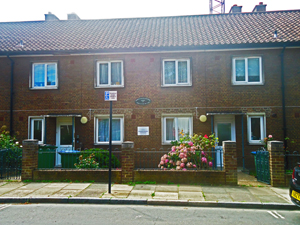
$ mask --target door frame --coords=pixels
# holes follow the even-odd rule
[[[60,151],[61,151],[61,146],[63,146],[63,148],[67,148],[71,150],[73,150],[74,146],[75,128],[74,118],[72,117],[57,117],[56,120],[56,147],[57,145],[56,154],[56,166],[60,166],[61,164],[61,158],[60,154],[57,153]],[[62,125],[72,125],[72,144],[70,145],[60,145],[60,126]]]
[[[235,115],[215,115],[214,118],[214,132],[216,137],[218,137],[218,131],[217,127],[218,123],[231,123],[231,141],[236,141],[236,136],[235,119]]]

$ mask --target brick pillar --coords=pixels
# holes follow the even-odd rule
[[[223,158],[224,164],[225,176],[226,184],[233,185],[237,185],[237,159],[236,146],[236,142],[230,141],[223,141]]]
[[[127,141],[127,142],[122,143],[122,183],[134,182],[133,181],[134,161],[134,142]]]
[[[22,156],[22,170],[21,177],[22,181],[25,180],[33,180],[33,170],[37,168],[38,166],[38,140],[32,140],[26,139],[28,140],[23,140],[22,145],[23,145]]]
[[[283,142],[279,141],[269,141],[267,145],[267,149],[269,153],[270,174],[270,179],[272,187],[285,186],[285,172],[284,165],[285,161],[284,156],[284,151]]]

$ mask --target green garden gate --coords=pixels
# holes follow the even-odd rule
[[[12,180],[17,180],[21,179],[22,153],[22,149],[1,149],[0,152],[0,181],[1,179]]]
[[[257,180],[265,183],[270,184],[270,173],[269,156],[269,151],[259,150],[257,151],[256,152],[256,168]]]

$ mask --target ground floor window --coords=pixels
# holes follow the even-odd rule
[[[109,116],[98,116],[96,117],[95,118],[95,143],[98,144],[108,144],[109,142]],[[124,128],[124,121],[123,116],[121,116],[113,115],[112,124],[112,143],[115,144],[122,144],[123,140]]]
[[[165,116],[162,121],[163,139],[163,143],[171,143],[171,141],[179,140],[183,133],[185,136],[186,134],[188,135],[192,134],[192,117],[174,116]]]
[[[263,114],[248,114],[248,119],[247,123],[248,129],[248,142],[251,144],[263,144],[264,137],[266,136],[266,124],[265,115]]]
[[[29,135],[29,139],[35,139],[39,140],[39,144],[43,144],[44,142],[44,118],[42,117],[29,117]]]

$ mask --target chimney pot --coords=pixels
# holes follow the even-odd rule
[[[262,3],[264,2],[259,2],[259,4],[255,6],[252,12],[266,12],[266,6],[268,5],[264,4]]]
[[[229,12],[230,13],[241,13],[242,11],[242,6],[237,6],[237,4],[236,4],[232,6]]]
[[[45,14],[45,21],[59,21],[58,17],[57,17],[53,14],[50,12],[47,13],[49,14]]]
[[[75,13],[69,13],[71,14],[67,14],[68,18],[68,20],[80,20],[80,17]]]

